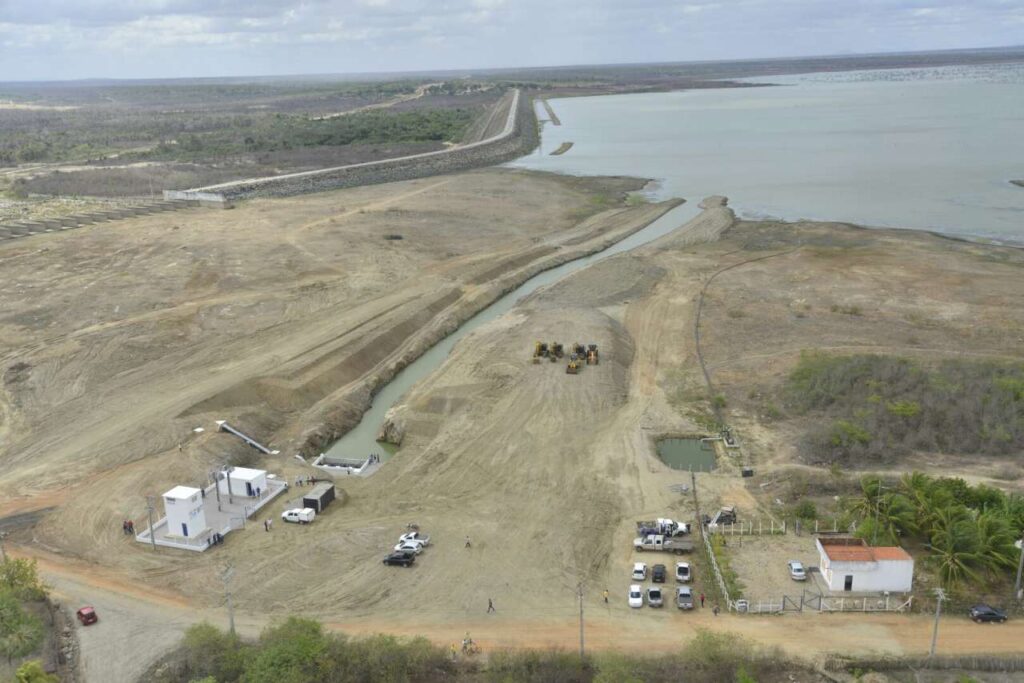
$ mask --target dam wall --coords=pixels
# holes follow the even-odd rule
[[[261,178],[235,181],[193,189],[164,191],[165,199],[214,201],[227,202],[232,200],[259,197],[281,197],[357,186],[406,180],[460,171],[503,163],[528,153],[538,144],[537,122],[530,99],[517,89],[505,97],[512,97],[505,124],[500,133],[480,141],[443,150],[376,161]]]

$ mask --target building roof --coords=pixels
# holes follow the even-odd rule
[[[901,547],[869,547],[862,539],[850,537],[818,538],[824,554],[832,561],[845,562],[909,561],[913,558]]]
[[[186,486],[179,485],[164,493],[162,497],[177,499],[189,499],[201,493],[200,489]]]
[[[251,481],[266,475],[266,471],[264,470],[255,469],[240,467],[233,467],[230,474],[233,479],[245,481]]]

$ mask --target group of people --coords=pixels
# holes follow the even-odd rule
[[[124,519],[122,527],[123,533],[126,535],[134,535],[135,531],[134,522],[128,519]]]
[[[305,485],[307,486],[311,486],[317,482],[315,478],[309,475],[303,476],[300,475],[295,478],[295,486],[300,487]]]

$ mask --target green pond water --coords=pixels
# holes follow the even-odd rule
[[[712,445],[697,438],[672,438],[659,440],[657,444],[657,451],[661,460],[674,469],[698,471],[709,471],[716,468],[716,456]]]

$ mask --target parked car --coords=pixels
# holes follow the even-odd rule
[[[311,508],[295,508],[284,511],[281,516],[282,520],[286,522],[305,524],[311,523],[315,519],[316,511]]]
[[[687,610],[692,610],[694,607],[694,603],[692,589],[688,586],[681,586],[676,589],[676,601],[678,609]]]
[[[692,579],[692,575],[689,563],[685,562],[677,562],[675,566],[675,577],[677,582],[682,583],[689,583]]]
[[[95,610],[92,606],[83,606],[76,611],[76,616],[84,627],[98,622],[98,616]]]
[[[644,551],[660,551],[671,552],[675,554],[683,554],[693,551],[694,545],[692,541],[668,538],[662,535],[649,535],[641,537],[634,538],[634,549],[639,552]]]
[[[407,552],[394,552],[384,557],[383,564],[391,566],[397,566],[410,567],[415,561],[415,554]]]
[[[665,565],[661,564],[655,564],[652,568],[652,581],[656,583],[664,583],[667,575],[667,570]]]
[[[969,614],[971,619],[977,623],[994,622],[1003,623],[1007,621],[1007,616],[1005,612],[984,604],[980,604],[970,608]]]
[[[631,608],[642,608],[644,603],[643,593],[640,585],[635,584],[630,586],[628,597],[628,603]]]
[[[430,541],[430,537],[425,535],[418,531],[413,531],[401,535],[399,540],[402,542],[417,542],[425,546],[429,545]]]
[[[634,563],[632,574],[632,579],[638,581],[642,581],[646,580],[647,576],[647,564],[640,562],[636,562],[638,563]]]
[[[659,608],[663,606],[663,600],[662,589],[659,587],[651,587],[647,589],[647,601],[649,606]]]
[[[796,581],[803,581],[807,580],[807,573],[802,563],[798,561],[789,561],[788,566],[791,578]]]
[[[416,555],[420,554],[424,547],[423,545],[415,542],[399,542],[394,548],[394,552],[407,552]]]

